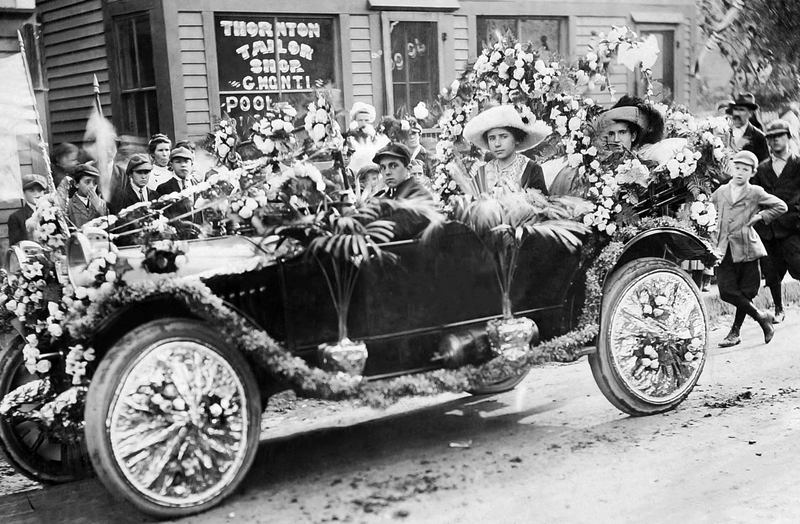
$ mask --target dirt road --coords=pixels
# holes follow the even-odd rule
[[[385,412],[339,404],[321,409],[315,402],[286,411],[279,405],[272,407],[257,461],[243,488],[223,505],[204,514],[176,521],[184,524],[231,523],[268,523],[395,522],[435,524],[628,522],[635,523],[739,523],[800,521],[800,484],[794,479],[800,460],[796,450],[800,420],[800,311],[792,310],[769,347],[762,344],[757,324],[746,321],[743,344],[723,351],[715,346],[726,330],[712,331],[713,348],[699,386],[679,409],[665,415],[636,419],[624,416],[600,395],[586,362],[535,369],[515,392],[489,397],[446,395],[432,399],[405,401]],[[47,512],[47,522],[102,522],[114,513],[116,523],[149,521],[110,501],[99,486],[83,486],[83,500],[100,521],[83,511]]]

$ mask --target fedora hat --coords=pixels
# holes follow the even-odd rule
[[[552,132],[551,128],[543,122],[538,121],[528,124],[524,123],[519,112],[512,105],[500,105],[485,110],[469,121],[464,128],[463,134],[466,139],[484,149],[488,150],[489,146],[485,136],[488,131],[492,129],[509,127],[521,130],[526,134],[525,138],[516,145],[515,150],[519,152],[527,150],[538,144]]]
[[[758,110],[759,106],[755,101],[755,96],[751,93],[745,92],[739,94],[737,98],[734,101],[730,103],[729,107],[731,108],[739,106],[740,107],[744,107],[753,111]]]

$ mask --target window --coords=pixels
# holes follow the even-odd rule
[[[147,137],[159,131],[159,123],[151,30],[148,13],[140,13],[114,19],[114,35],[116,54],[115,59],[121,107],[121,114],[119,118],[119,125],[121,133]]]
[[[644,36],[654,35],[658,44],[659,52],[657,60],[652,68],[653,80],[653,94],[656,100],[667,102],[673,101],[675,94],[675,29],[664,29],[654,30],[642,29],[641,34]],[[637,84],[637,92],[640,96],[644,95],[644,87]]]
[[[390,26],[393,105],[395,115],[411,115],[415,106],[420,102],[424,102],[430,107],[437,98],[439,82],[439,72],[437,38],[437,24],[433,22],[393,21]]]
[[[477,22],[478,43],[478,54],[486,47],[490,46],[498,41],[498,35],[502,36],[511,35],[522,43],[530,42],[540,52],[542,57],[565,56],[566,52],[566,20],[562,18],[542,18],[538,17],[518,18],[500,18],[478,17]]]
[[[220,98],[223,113],[238,120],[262,113],[268,103],[280,100],[288,102],[300,110],[315,88],[332,88],[330,92],[337,92],[339,83],[339,53],[334,18],[307,16],[278,16],[246,14],[216,13],[215,28]],[[341,100],[334,100],[334,105],[341,105]]]

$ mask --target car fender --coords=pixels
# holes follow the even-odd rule
[[[720,258],[716,250],[705,240],[693,233],[680,228],[664,226],[649,229],[638,234],[631,239],[624,245],[619,258],[612,269],[606,275],[606,279],[622,266],[633,260],[646,257],[656,257],[678,262],[686,260],[699,260],[712,267],[716,265]]]

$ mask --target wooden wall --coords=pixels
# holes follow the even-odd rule
[[[186,133],[190,139],[203,139],[212,127],[212,119],[209,86],[208,62],[206,49],[211,39],[205,40],[203,13],[195,12],[179,11],[178,18],[180,45],[181,66],[183,81],[183,95],[186,106]],[[214,117],[219,117],[219,111],[215,111]],[[218,106],[218,99],[213,105]]]
[[[101,100],[105,117],[113,117],[109,89],[108,61],[101,0],[37,0],[37,9],[41,15],[43,31],[43,51],[45,63],[45,76],[49,86],[48,100],[52,141],[54,145],[63,142],[82,142],[86,123],[93,103],[93,75],[97,75],[100,84]]]

